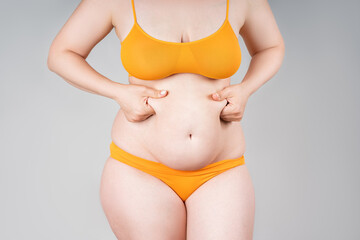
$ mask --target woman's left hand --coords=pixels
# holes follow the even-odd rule
[[[219,117],[225,121],[239,121],[242,119],[245,109],[246,104],[250,95],[246,92],[241,84],[234,84],[226,87],[222,89],[222,90],[212,94],[212,99],[217,101],[221,101],[225,99],[227,100],[227,104],[223,109]]]

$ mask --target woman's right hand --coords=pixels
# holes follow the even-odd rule
[[[148,104],[148,97],[155,98],[162,98],[167,96],[168,91],[164,90],[159,90],[149,87],[142,85],[132,84],[128,84],[124,86],[124,91],[122,91],[116,99],[122,110],[123,110],[124,114],[128,121],[133,122],[138,122],[142,121],[146,119],[155,113],[154,109]]]

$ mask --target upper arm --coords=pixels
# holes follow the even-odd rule
[[[239,33],[243,38],[250,55],[252,56],[258,52],[268,48],[274,47],[279,45],[284,46],[283,39],[277,25],[275,18],[267,1],[268,0],[246,0],[247,4],[247,9],[244,24],[240,30]]]
[[[111,5],[112,0],[82,0],[56,36],[51,45],[49,55],[51,52],[69,50],[75,52],[85,58],[86,58],[94,46],[106,36],[113,28],[111,11],[112,7]]]

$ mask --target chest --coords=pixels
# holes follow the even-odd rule
[[[238,41],[238,31],[234,31],[229,15],[230,0],[215,0],[208,2],[197,1],[192,3],[198,5],[203,4],[203,7],[190,5],[182,2],[167,2],[168,12],[164,10],[160,12],[156,5],[156,0],[150,5],[146,5],[151,1],[143,2],[142,11],[139,10],[138,0],[131,0],[131,4],[133,16],[133,21],[129,32],[124,35],[120,34],[121,48],[121,58],[123,65],[130,75],[145,80],[153,80],[162,79],[177,73],[192,73],[201,75],[215,79],[223,79],[228,78],[234,74],[239,68],[241,60],[241,50]],[[143,11],[146,14],[147,21],[140,21],[138,13]],[[156,13],[149,11],[153,8]],[[160,10],[165,6],[162,3]]]
[[[182,1],[144,0],[126,0],[124,4],[120,5],[114,10],[113,21],[116,34],[121,42],[127,37],[135,23],[134,16],[138,25],[145,33],[154,38],[168,42],[182,43],[200,40],[211,35],[219,30],[225,21],[227,4],[228,4],[228,18],[229,24],[237,37],[240,29],[244,22],[244,18],[246,11],[246,7],[245,0],[220,0],[198,1]]]

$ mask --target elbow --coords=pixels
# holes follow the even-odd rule
[[[274,60],[276,59],[277,64],[278,62],[279,67],[281,66],[285,56],[285,44],[283,38],[281,37],[277,44],[272,47],[273,58]]]
[[[285,53],[285,44],[284,40],[282,36],[280,36],[280,38],[279,43],[277,47],[279,48],[279,50],[282,54],[283,57]]]
[[[281,43],[280,41],[279,48],[280,48],[283,55],[284,57],[285,53],[285,43],[282,37],[281,39]]]
[[[285,44],[283,39],[282,37],[279,45],[280,46],[278,46],[281,58],[281,65],[283,61],[285,56]]]
[[[50,71],[54,72],[55,64],[56,55],[56,51],[55,51],[53,46],[51,46],[48,53],[47,60],[47,67]]]
[[[47,67],[50,71],[54,72],[54,66],[53,59],[51,55],[48,55],[47,60]]]
[[[55,72],[56,67],[58,63],[57,59],[61,57],[61,56],[64,52],[62,48],[58,47],[54,44],[52,44],[49,49],[47,59],[47,67],[50,71]]]
[[[277,68],[280,68],[282,66],[285,56],[285,45],[283,40],[282,37],[278,44],[270,48],[272,61],[276,66],[277,64]]]

